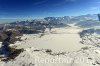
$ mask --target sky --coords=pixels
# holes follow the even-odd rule
[[[5,21],[12,19],[12,20],[17,19],[15,20],[24,19],[22,20],[26,19],[41,18],[51,16],[75,16],[80,15],[91,14],[95,14],[100,13],[100,0],[0,0],[0,20]]]

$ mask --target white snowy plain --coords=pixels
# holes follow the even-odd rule
[[[23,52],[17,57],[15,59],[8,62],[7,63],[0,61],[0,66],[100,66],[100,48],[95,47],[86,45],[84,45],[80,43],[81,39],[78,33],[81,31],[82,31],[82,29],[74,28],[54,28],[56,29],[52,29],[51,33],[49,33],[48,28],[46,31],[44,35],[45,36],[40,37],[41,34],[34,34],[28,35],[30,34],[24,35],[23,35],[21,39],[24,41],[18,41],[13,45],[16,45],[18,50],[19,49],[24,48],[25,51]],[[53,50],[51,52],[47,52],[47,49]],[[58,58],[63,59],[59,61]],[[65,61],[63,60],[67,60],[67,62],[64,62]],[[48,60],[49,62],[47,62],[47,58]],[[56,61],[53,61],[54,60],[56,59]],[[51,60],[52,60],[51,63],[50,60]],[[62,62],[60,61],[64,61]]]

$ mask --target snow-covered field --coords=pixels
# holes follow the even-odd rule
[[[18,50],[19,48],[24,48],[24,51],[17,57],[13,60],[9,61],[6,63],[1,61],[0,64],[0,66],[100,66],[100,48],[95,47],[91,45],[91,46],[81,44],[80,41],[82,40],[79,35],[79,32],[83,31],[81,30],[83,29],[75,28],[76,27],[72,28],[71,27],[69,28],[58,28],[52,29],[51,33],[48,32],[48,28],[46,31],[44,35],[45,36],[40,36],[43,34],[34,34],[28,35],[30,34],[24,35],[23,35],[22,39],[21,37],[22,41],[18,41],[13,45],[16,45]]]
[[[66,53],[61,53],[49,52],[45,52],[48,50],[44,49],[40,49],[32,47],[30,48],[25,49],[25,51],[23,52],[17,57],[13,60],[10,61],[6,63],[4,62],[0,62],[0,65],[3,66],[100,66],[100,48],[92,47],[85,47],[81,49],[78,51]]]
[[[24,48],[33,47],[31,46],[45,49],[50,49],[54,51],[58,52],[62,51],[60,52],[64,51],[68,52],[72,51],[76,51],[83,47],[83,46],[85,46],[80,43],[81,39],[78,33],[78,32],[82,31],[80,29],[70,28],[56,28],[52,30],[52,33],[45,33],[45,35],[40,38],[39,35],[34,35],[36,36],[32,35],[25,35],[21,38],[25,41],[23,42],[25,43],[21,42],[23,43],[19,42],[23,45],[21,45],[17,48]],[[25,39],[27,38],[27,40],[24,40]]]

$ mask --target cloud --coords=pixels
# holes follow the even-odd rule
[[[100,7],[90,7],[90,10],[96,10],[100,9]]]
[[[39,5],[47,2],[49,0],[44,0],[42,1],[40,1],[33,4],[35,5]]]
[[[79,0],[77,0],[64,0],[67,2],[75,2]]]
[[[100,0],[94,0],[92,1],[91,2],[91,3],[100,4]]]
[[[69,2],[73,3],[79,0],[61,0],[61,2],[55,3],[54,6],[60,6],[68,3]]]
[[[100,2],[95,2],[99,4],[100,4]]]

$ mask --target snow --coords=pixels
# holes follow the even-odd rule
[[[79,32],[83,31],[81,30],[83,29],[73,28],[56,28],[52,30],[50,34],[47,29],[44,35],[45,36],[39,37],[42,35],[40,34],[29,34],[31,35],[27,34],[23,35],[22,40],[21,42],[17,41],[14,45],[18,46],[17,47],[17,49],[22,49],[23,47],[24,51],[22,53],[13,60],[6,62],[0,61],[0,66],[100,66],[100,48],[98,47],[97,47],[90,45],[89,46],[84,44],[84,45],[80,43],[81,39],[79,35]],[[47,52],[48,48],[49,49],[53,50],[51,52]],[[93,36],[95,36],[94,34]]]
[[[81,48],[85,46],[86,45],[83,45],[80,43],[81,39],[78,33],[82,30],[78,29],[72,28],[67,29],[65,28],[56,28],[54,29],[53,29],[51,34],[49,33],[50,34],[46,33],[45,34],[45,35],[40,38],[39,35],[24,35],[22,38],[24,41],[24,43],[22,42],[23,43],[20,42],[22,45],[17,48],[27,48],[31,46],[40,48],[49,49],[50,49],[57,52],[58,50],[58,52],[61,51],[59,52],[66,51],[67,52],[79,50]],[[25,40],[23,39],[27,38],[27,40]]]
[[[0,42],[0,48],[2,46],[2,42]]]
[[[19,55],[16,59],[8,62],[4,64],[4,61],[2,65],[5,66],[95,66],[93,65],[98,66],[100,66],[99,61],[100,63],[100,57],[97,52],[94,51],[99,50],[100,50],[100,48],[92,47],[88,47],[88,49],[80,49],[79,51],[71,52],[59,55],[55,55],[55,56],[48,54],[50,53],[44,52],[47,50],[45,49],[37,49],[40,50],[41,51],[33,51],[36,50],[37,48],[32,47],[30,48],[25,49],[25,51]],[[55,60],[59,58],[61,60],[53,61],[50,62],[50,60],[55,59]],[[67,60],[67,62],[66,62],[62,60]],[[53,53],[55,52],[50,52]]]

